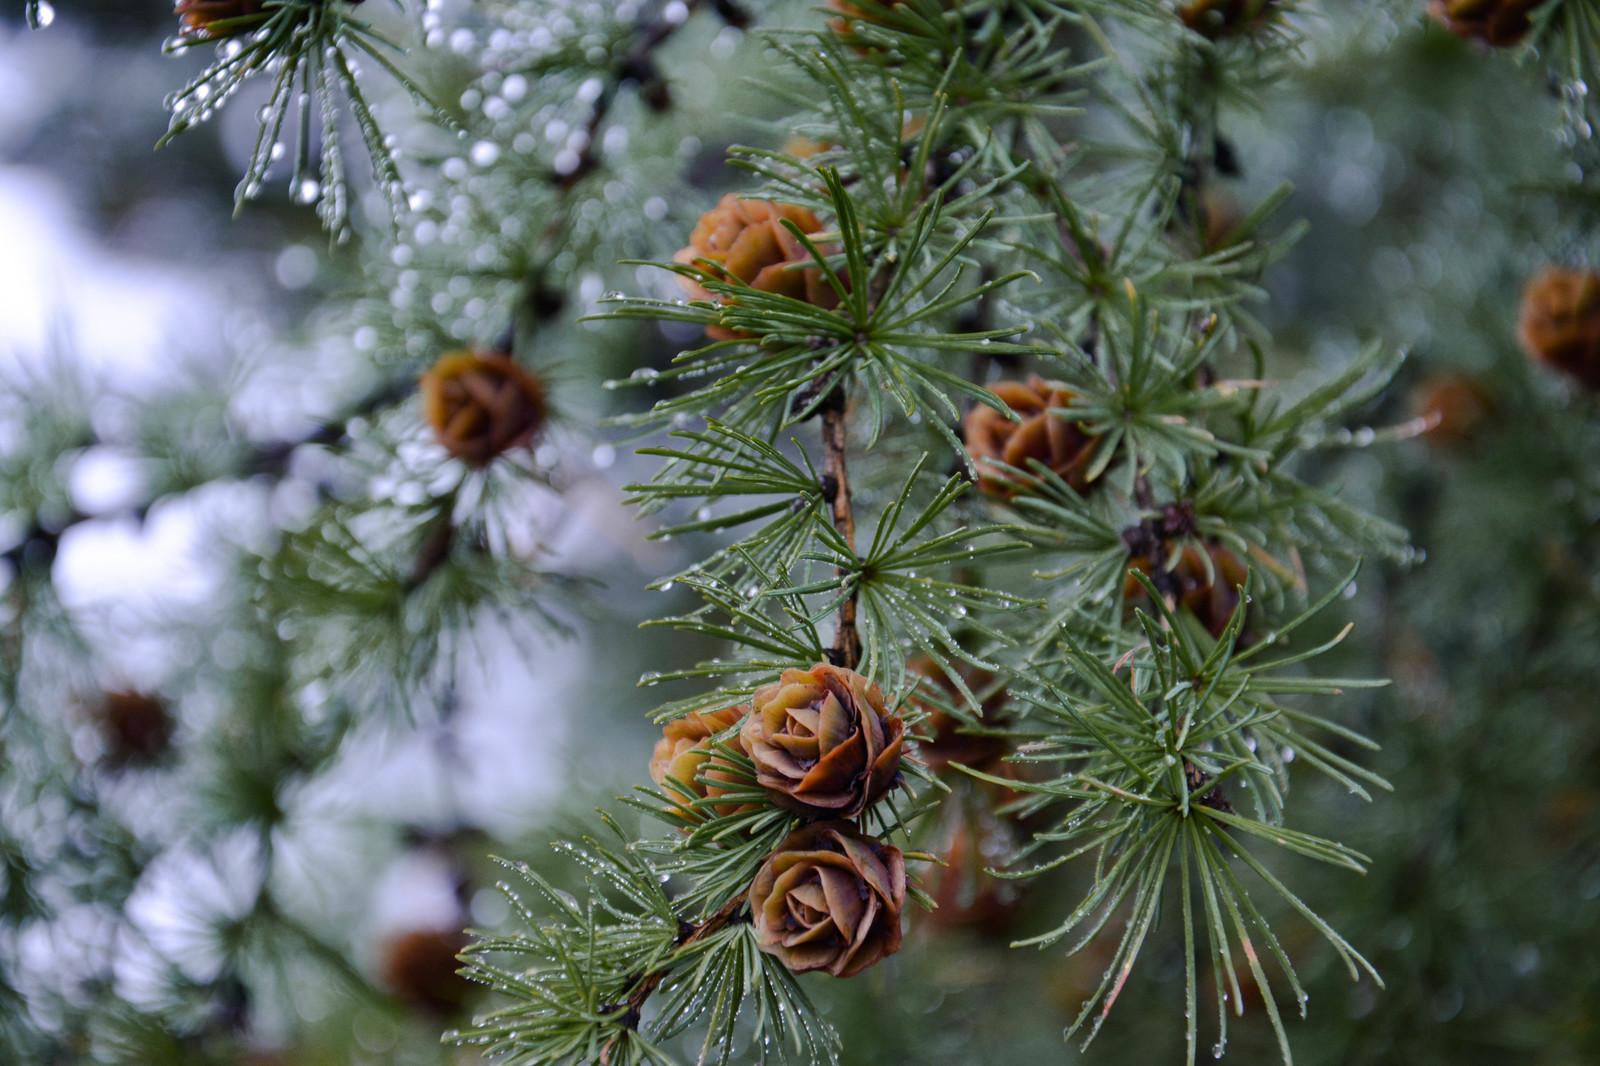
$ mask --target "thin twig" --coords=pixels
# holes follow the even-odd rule
[[[853,558],[856,550],[855,529],[846,459],[847,441],[843,389],[836,386],[833,395],[822,408],[822,435],[825,452],[823,486],[824,494],[830,505],[833,525],[845,541]],[[860,663],[862,650],[857,623],[857,590],[854,586],[838,608],[834,643],[831,656],[838,665],[852,670]],[[839,567],[837,574],[843,578],[848,572]]]
[[[731,924],[746,903],[747,893],[741,892],[729,901],[717,912],[699,924],[685,925],[677,944],[678,950],[689,948]],[[640,976],[635,982],[627,999],[617,1006],[625,1008],[620,1019],[622,1025],[629,1030],[637,1029],[645,1003],[671,973],[670,966]],[[619,1032],[607,1042],[598,1060],[603,1064],[608,1063],[611,1052],[622,1036]]]

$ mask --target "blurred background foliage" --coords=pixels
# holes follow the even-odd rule
[[[0,1062],[201,1064],[473,1063],[437,1039],[483,1001],[453,974],[460,927],[505,921],[490,853],[551,866],[547,840],[636,783],[657,733],[635,678],[715,654],[700,638],[635,624],[688,601],[636,591],[703,554],[710,538],[652,542],[620,501],[654,467],[595,425],[646,401],[600,383],[664,367],[694,329],[578,321],[608,292],[661,284],[618,259],[667,259],[715,196],[745,180],[723,163],[730,145],[781,146],[785,103],[749,85],[769,73],[761,48],[709,5],[681,5],[683,27],[615,85],[574,44],[515,82],[478,78],[551,25],[545,4],[486,1],[369,12],[379,27],[418,48],[406,69],[474,135],[456,139],[378,76],[367,83],[402,166],[422,173],[399,229],[378,196],[358,201],[359,240],[337,245],[281,182],[230,218],[264,95],[250,87],[213,121],[151,153],[167,122],[162,103],[206,57],[161,55],[177,24],[164,4],[61,0],[47,29],[26,31],[19,4],[0,26],[0,177],[5,325],[0,467],[5,563],[0,800]],[[1588,263],[1594,249],[1593,145],[1539,65],[1458,41],[1408,2],[1306,5],[1289,74],[1224,119],[1238,173],[1219,184],[1236,211],[1291,181],[1295,192],[1276,218],[1308,220],[1305,236],[1259,278],[1269,298],[1249,307],[1306,374],[1339,369],[1370,339],[1412,353],[1399,381],[1363,418],[1378,426],[1436,413],[1437,430],[1341,457],[1342,498],[1407,527],[1422,555],[1414,566],[1368,565],[1341,611],[1359,625],[1325,672],[1394,677],[1393,688],[1349,697],[1343,719],[1382,744],[1369,764],[1396,785],[1370,805],[1309,774],[1295,797],[1300,827],[1333,835],[1372,857],[1365,877],[1285,859],[1299,891],[1376,964],[1388,987],[1348,983],[1330,948],[1285,922],[1311,996],[1307,1018],[1289,1023],[1301,1063],[1580,1065],[1600,1059],[1600,419],[1593,394],[1530,363],[1514,339],[1521,286],[1545,262]],[[1110,961],[1097,945],[1071,958],[1004,947],[1060,910],[1035,891],[984,920],[919,925],[902,954],[851,982],[807,981],[844,1036],[849,1064],[1179,1061],[1183,1039],[1181,942],[1164,928],[1087,1054],[1059,1037]],[[516,476],[455,477],[427,440],[415,401],[395,403],[442,350],[498,341],[506,325],[538,342],[556,426]],[[1258,1011],[1229,1028],[1235,1062],[1273,1061],[1272,1032]],[[532,78],[571,83],[568,106],[518,110]],[[752,5],[762,27],[818,19],[803,2]],[[472,496],[470,529],[436,538],[462,493]],[[616,4],[613,33],[631,35],[639,5]]]

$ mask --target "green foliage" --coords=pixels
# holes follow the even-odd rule
[[[251,77],[263,73],[273,81],[268,102],[259,113],[259,134],[235,196],[238,207],[259,196],[270,169],[284,149],[282,139],[286,123],[293,129],[296,143],[289,182],[298,203],[315,204],[325,227],[337,237],[347,236],[352,194],[342,135],[341,99],[355,121],[378,186],[396,212],[402,201],[402,178],[393,151],[357,79],[356,64],[369,61],[392,76],[421,105],[434,109],[421,85],[394,63],[405,52],[351,12],[351,0],[273,0],[257,13],[216,20],[205,30],[177,37],[170,47],[178,51],[219,38],[217,58],[199,75],[170,98],[171,122],[161,145],[211,117]],[[319,137],[319,151],[313,159],[313,137]]]
[[[448,748],[458,680],[490,631],[527,650],[617,606],[550,558],[543,519],[609,490],[592,380],[613,375],[614,416],[657,470],[617,477],[663,555],[607,576],[675,597],[645,632],[675,657],[642,679],[657,725],[744,705],[788,670],[840,663],[868,675],[909,730],[901,778],[858,827],[904,847],[914,871],[905,956],[840,990],[766,953],[746,911],[751,879],[801,822],[763,787],[735,726],[708,740],[694,781],[668,779],[619,801],[642,822],[556,846],[583,883],[516,861],[510,924],[478,933],[465,970],[496,998],[450,1038],[510,1064],[973,1061],[946,1019],[1005,1014],[1006,1059],[1057,1016],[1103,1059],[1200,1058],[1203,1015],[1216,1008],[1213,1050],[1291,1059],[1289,1013],[1334,978],[1359,980],[1294,1039],[1302,1062],[1480,1061],[1468,1038],[1415,1022],[1462,1005],[1499,1055],[1566,1066],[1592,1045],[1592,941],[1578,919],[1551,935],[1518,908],[1541,896],[1542,823],[1511,797],[1586,788],[1583,651],[1595,640],[1593,409],[1483,339],[1510,333],[1505,260],[1585,257],[1571,217],[1593,218],[1588,95],[1600,33],[1588,0],[1542,4],[1528,49],[1557,73],[1557,105],[1439,33],[1411,33],[1416,84],[1366,86],[1370,42],[1422,19],[1415,4],[1279,5],[1243,32],[1205,37],[1157,0],[855,0],[849,5],[620,4],[508,0],[427,16],[426,31],[475,64],[393,44],[349,2],[287,0],[212,26],[218,58],[173,100],[170,138],[210,116],[258,73],[270,83],[238,205],[255,196],[293,126],[292,186],[337,236],[357,233],[343,138],[355,126],[395,221],[349,256],[349,286],[305,324],[326,361],[385,382],[297,438],[254,439],[217,382],[175,374],[162,396],[105,412],[94,384],[64,370],[7,376],[0,478],[11,577],[0,594],[0,1058],[231,1064],[273,1026],[305,1036],[307,989],[332,989],[359,1014],[357,1058],[398,1013],[350,958],[360,894],[301,881],[304,804],[380,728],[425,722]],[[65,534],[108,516],[133,522],[217,490],[259,495],[260,528],[217,530],[228,590],[191,616],[89,618],[56,595],[52,568]],[[423,439],[411,398],[416,372],[461,346],[510,351],[551,386],[556,417],[537,448],[471,471]],[[122,1004],[109,967],[36,988],[13,946],[91,905],[121,942],[144,936],[128,901],[179,857],[175,905],[212,967],[198,977],[153,947],[144,1003]],[[748,194],[812,210],[820,231],[785,224],[831,307],[751,287],[707,259],[673,259],[724,149]],[[1417,346],[1419,362],[1492,365],[1494,414],[1524,438],[1447,462],[1388,448],[1425,424],[1391,399],[1417,372],[1394,320],[1377,329],[1363,300],[1455,332]],[[143,777],[94,762],[92,728],[61,711],[114,681],[105,647],[154,633],[183,648],[166,678],[179,740]],[[1434,247],[1458,292],[1375,291],[1324,268],[1358,229],[1324,205],[1367,178],[1382,195],[1428,201],[1367,231],[1420,276]],[[1071,427],[1095,452],[1071,485],[1047,447],[978,456],[964,424],[981,408],[1044,440]],[[980,874],[1020,893],[1015,953],[949,931]],[[110,516],[81,512],[73,464],[99,448],[135,458],[141,492]],[[1436,522],[1474,550],[1437,553],[1451,580],[1411,585],[1409,526]],[[631,653],[616,635],[576,702],[591,729]],[[424,106],[381,127],[364,65],[376,63]],[[1063,401],[1042,413],[1012,410],[990,385],[1037,374]],[[1556,862],[1568,897],[1591,899],[1597,858],[1582,835]],[[1332,129],[1391,121],[1351,110],[1362,92],[1403,116],[1381,151]],[[967,870],[938,834],[1000,824]],[[1559,1004],[1518,1031],[1490,1003],[1501,996]],[[1589,983],[1506,970],[1530,945]],[[1570,153],[1537,155],[1526,130],[1555,116]],[[1514,929],[1451,899],[1466,886],[1522,925]],[[448,86],[460,114],[442,114],[409,71]],[[1075,966],[1093,970],[1081,1005],[1056,987]],[[1449,698],[1429,647],[1456,655]],[[127,798],[181,795],[169,818]],[[1445,948],[1407,955],[1413,927]],[[1399,697],[1363,675],[1395,671]]]

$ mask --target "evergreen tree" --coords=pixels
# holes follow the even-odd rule
[[[111,4],[26,8],[40,33],[117,31],[131,65],[157,60],[175,85],[161,159],[207,197],[223,121],[249,132],[232,202],[241,242],[302,239],[277,272],[323,278],[283,331],[213,376],[173,374],[141,396],[113,394],[60,351],[7,374],[0,486],[9,530],[0,669],[0,1053],[10,1062],[948,1063],[978,1061],[1591,1062],[1597,1057],[1600,733],[1594,712],[1600,505],[1600,276],[1586,266],[1596,205],[1589,89],[1600,54],[1600,12],[1590,0],[925,0],[363,3],[359,0],[180,0],[164,30]],[[61,593],[61,559],[79,532],[182,508],[204,527],[214,582],[201,601],[88,610]],[[543,673],[564,714],[481,725],[476,706]],[[558,778],[536,816],[491,817],[523,787],[516,765]],[[435,890],[402,924],[374,922],[384,884]],[[384,805],[362,799],[374,774],[411,774],[409,797]],[[114,504],[82,488],[96,462],[125,472]]]

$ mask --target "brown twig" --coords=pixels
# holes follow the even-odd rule
[[[834,528],[844,539],[853,557],[855,553],[855,528],[846,459],[847,439],[843,390],[837,386],[821,410],[824,457],[823,491],[830,506]],[[830,657],[837,666],[853,669],[859,664],[862,651],[857,622],[857,591],[853,588],[838,607],[835,638]],[[847,572],[841,567],[837,572],[842,578]]]
[[[608,1014],[620,1008],[623,1012],[619,1020],[626,1029],[636,1030],[645,1004],[671,972],[670,967],[643,974],[635,980],[628,996],[623,1002],[602,1008],[602,1012]],[[698,924],[684,926],[677,941],[678,949],[691,947],[716,932],[733,923],[746,902],[748,894],[741,892],[710,917]],[[612,1050],[622,1037],[620,1033],[611,1038],[602,1050],[599,1061],[603,1064],[608,1063]]]

